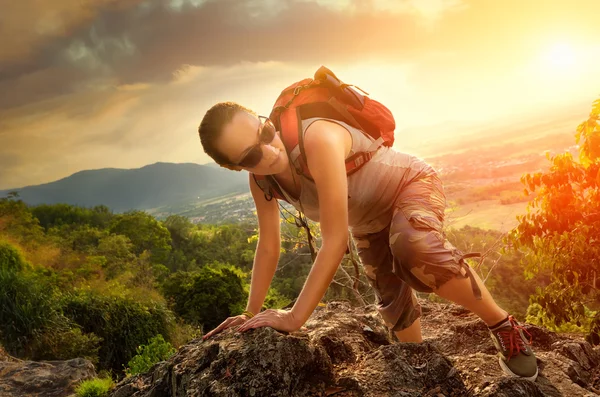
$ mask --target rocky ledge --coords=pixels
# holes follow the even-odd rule
[[[540,373],[535,382],[504,376],[497,361],[496,352],[485,325],[478,317],[455,305],[422,301],[424,344],[398,343],[391,336],[373,305],[355,309],[346,302],[331,302],[325,307],[318,307],[302,330],[287,334],[268,328],[258,328],[241,334],[230,328],[208,340],[196,339],[184,346],[170,360],[156,364],[149,372],[122,380],[112,392],[111,397],[224,396],[269,396],[404,397],[483,396],[488,397],[529,396],[596,396],[600,387],[600,351],[580,338],[569,338],[526,323],[526,328],[532,335]]]

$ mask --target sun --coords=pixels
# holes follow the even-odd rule
[[[568,73],[573,71],[577,63],[577,55],[573,46],[568,43],[562,42],[558,42],[548,47],[543,55],[543,60],[544,64],[550,71],[557,72],[563,72]]]

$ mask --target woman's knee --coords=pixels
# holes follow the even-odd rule
[[[440,232],[433,220],[421,218],[418,225],[414,222],[410,222],[405,216],[401,215],[400,219],[396,218],[390,232],[390,248],[394,258],[394,272],[418,292],[432,292],[460,272],[460,254],[457,249],[450,244]]]

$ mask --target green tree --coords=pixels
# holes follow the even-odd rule
[[[129,238],[123,235],[111,234],[100,239],[96,250],[96,254],[102,256],[106,259],[104,266],[105,276],[107,280],[112,279],[118,275],[131,268],[136,258],[132,251],[133,246]]]
[[[231,266],[216,263],[210,266],[206,266],[195,272],[178,272],[173,274],[165,280],[162,287],[164,296],[170,301],[174,311],[189,323],[196,325],[203,324],[204,332],[217,326],[224,320],[230,316],[240,314],[244,310],[248,295],[243,281],[246,277],[245,273]]]
[[[120,234],[129,238],[133,245],[133,251],[137,256],[148,250],[151,254],[151,259],[152,263],[164,263],[166,260],[171,249],[171,237],[169,231],[162,224],[149,214],[141,211],[132,211],[127,213],[115,216],[113,223],[110,228],[110,233]]]
[[[546,155],[551,163],[549,171],[523,175],[522,181],[526,187],[525,193],[536,192],[537,196],[529,203],[527,214],[519,217],[519,225],[511,232],[510,241],[514,247],[527,253],[524,263],[530,275],[549,270],[552,274],[549,285],[539,289],[532,302],[539,304],[545,316],[559,326],[563,323],[590,324],[588,340],[595,344],[600,342],[600,316],[594,311],[594,318],[588,321],[586,307],[597,310],[599,294],[597,280],[600,270],[600,127],[598,121],[600,117],[600,99],[593,103],[589,118],[578,126],[575,139],[579,147],[579,157],[576,161],[569,152],[552,156]]]
[[[17,239],[20,242],[32,247],[44,239],[43,228],[40,227],[38,219],[33,216],[28,206],[21,200],[17,200],[10,198],[0,198],[0,218],[3,218],[0,224],[0,231],[3,231]]]
[[[44,204],[33,207],[31,211],[35,217],[39,220],[41,226],[47,229],[55,226],[66,225],[88,225],[96,228],[103,229],[107,228],[113,216],[109,208],[102,205],[91,208],[80,207],[68,204],[60,204],[46,205]]]

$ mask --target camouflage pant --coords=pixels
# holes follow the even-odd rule
[[[388,327],[396,331],[407,328],[420,316],[421,311],[413,289],[422,292],[433,292],[447,281],[455,277],[469,277],[461,261],[463,254],[446,239],[442,230],[445,207],[445,197],[440,179],[435,174],[412,182],[403,189],[396,200],[392,220],[388,227],[377,233],[362,235],[353,235],[366,274],[378,297],[378,309]]]

